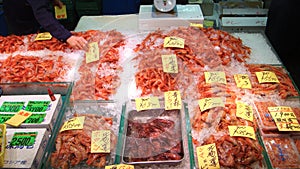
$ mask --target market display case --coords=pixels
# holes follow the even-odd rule
[[[110,165],[114,164],[115,160],[120,120],[121,106],[118,102],[112,101],[75,101],[70,103],[63,118],[61,123],[57,125],[56,131],[52,136],[45,152],[45,155],[42,162],[42,168],[61,168],[65,167],[70,168],[92,168],[96,167],[104,168],[105,165]],[[100,131],[106,133],[106,141],[108,138],[108,143],[106,142],[107,149],[104,153],[102,149],[100,152],[92,150],[103,146],[96,144],[98,139],[102,139]],[[82,126],[78,128],[74,127],[80,124]]]
[[[296,123],[295,118],[299,123],[300,109],[299,90],[296,86],[262,31],[252,32],[232,32],[204,27],[198,27],[186,20],[181,21],[187,26],[174,26],[162,29],[144,31],[138,28],[139,15],[121,15],[119,16],[83,16],[76,27],[75,34],[84,38],[98,48],[99,59],[88,62],[89,53],[82,50],[74,50],[69,46],[54,39],[47,41],[35,41],[36,34],[18,37],[12,36],[0,39],[5,46],[15,42],[14,47],[0,48],[0,70],[5,73],[0,78],[3,94],[0,101],[7,95],[13,96],[22,95],[44,95],[50,100],[48,89],[61,96],[60,108],[51,122],[39,127],[48,129],[50,133],[46,143],[42,147],[43,156],[39,151],[39,168],[103,168],[110,165],[127,164],[132,165],[136,168],[201,168],[205,165],[222,168],[282,168],[299,166],[296,157],[292,163],[283,160],[293,156],[298,157],[299,128],[296,124],[287,131],[279,131],[269,107],[290,107],[295,115],[285,113],[286,118],[277,118],[277,122],[281,120],[289,120]],[[177,91],[184,103],[180,109],[165,110],[164,94],[170,91]],[[154,96],[160,99],[161,107],[138,111],[135,99]],[[106,142],[97,148],[99,136],[105,136]],[[232,134],[232,129],[241,129],[239,135]],[[26,121],[20,126],[25,129],[35,126],[26,125]],[[0,120],[6,121],[0,107]],[[179,46],[165,46],[165,42],[176,44]],[[215,151],[203,151],[206,147],[215,149]],[[211,158],[202,158],[207,152]],[[7,102],[2,109],[10,106]],[[39,106],[31,104],[35,108]]]
[[[268,137],[262,137],[262,140],[268,154],[268,157],[271,163],[272,168],[298,168],[300,164],[300,160],[299,153],[295,145],[295,144],[291,138],[286,136],[270,136]]]
[[[115,164],[126,164],[133,165],[137,168],[190,168],[190,155],[192,141],[190,136],[189,119],[187,105],[184,101],[181,109],[166,110],[163,108],[165,102],[162,100],[159,101],[161,108],[142,110],[138,110],[135,99],[123,104],[120,125],[119,137],[118,141],[116,159]]]

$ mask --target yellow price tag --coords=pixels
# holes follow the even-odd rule
[[[182,106],[181,99],[180,91],[167,91],[169,92],[164,92],[165,104],[165,110],[180,109],[181,109]]]
[[[232,136],[238,136],[251,138],[255,140],[256,140],[255,132],[253,127],[251,126],[228,126],[229,132],[231,137]]]
[[[214,97],[216,98],[208,98],[200,99],[198,102],[201,112],[215,107],[225,107],[225,105],[222,99],[218,97]]]
[[[235,74],[234,77],[235,81],[237,85],[237,87],[242,88],[251,89],[252,87],[249,77],[247,74]]]
[[[282,112],[284,111],[271,111],[270,113],[275,122],[277,127],[279,131],[300,131],[300,126],[298,121],[293,111],[287,112],[289,111]]]
[[[291,107],[287,106],[278,106],[274,107],[268,107],[268,111],[271,112],[293,112],[293,109]]]
[[[263,71],[259,72],[255,72],[258,80],[260,84],[261,83],[267,83],[269,82],[280,83],[275,73],[270,71]]]
[[[35,41],[42,40],[49,40],[53,37],[52,36],[49,32],[45,32],[41,33],[38,33],[36,37],[35,36]]]
[[[146,110],[158,108],[160,108],[160,105],[158,97],[150,97],[146,98],[137,98],[135,99],[136,107],[137,111]]]
[[[115,165],[105,166],[105,169],[134,169],[134,165],[122,164],[119,164]]]
[[[195,23],[190,23],[191,28],[192,27],[203,28],[203,24]]]
[[[80,117],[75,117],[65,122],[62,127],[60,131],[60,132],[68,130],[83,129],[85,117],[83,116],[78,116]]]
[[[86,63],[88,63],[96,61],[100,59],[99,48],[98,43],[96,42],[92,42],[90,43],[89,44],[89,49],[86,53]]]
[[[177,37],[166,37],[164,40],[164,45],[165,49],[167,47],[184,48],[184,44],[185,40],[181,38]]]
[[[226,80],[225,72],[217,71],[215,72],[204,72],[206,83],[221,83],[225,84],[227,83]]]
[[[111,131],[109,130],[98,130],[96,131],[92,131],[91,146],[91,153],[110,153],[110,137]]]
[[[218,159],[218,155],[215,143],[211,143],[213,144],[210,144],[202,146],[196,148],[197,158],[198,156],[198,168],[205,169],[216,169],[220,168],[219,160]]]
[[[253,122],[253,111],[252,106],[246,104],[242,102],[236,102],[236,108],[237,106],[236,112],[236,116],[242,118]]]
[[[163,71],[167,73],[178,73],[178,68],[177,59],[176,55],[172,54],[174,55],[162,55]]]
[[[21,110],[13,116],[8,120],[5,123],[15,127],[18,127],[20,125],[28,118],[32,115],[32,113],[24,110]]]
[[[55,11],[55,15],[56,19],[67,19],[67,14],[66,5],[63,5],[62,8],[57,7],[59,6],[54,6]]]

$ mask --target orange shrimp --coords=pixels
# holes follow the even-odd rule
[[[269,94],[274,93],[278,93],[279,96],[283,99],[293,96],[299,96],[299,94],[296,88],[293,84],[292,80],[289,76],[285,69],[283,69],[283,67],[276,66],[263,64],[247,64],[246,66],[251,74],[251,80],[253,85],[252,91],[254,94],[258,94],[263,96]],[[261,71],[269,71],[274,72],[276,76],[278,79],[279,83],[259,83],[258,81],[255,73]]]

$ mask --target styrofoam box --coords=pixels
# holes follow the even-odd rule
[[[6,135],[7,141],[4,159],[4,163],[3,168],[14,168],[37,169],[41,167],[41,162],[43,155],[44,151],[45,151],[49,136],[49,134],[46,128],[34,128],[28,129],[20,128],[16,129],[8,128],[6,130]],[[17,133],[18,132],[37,132],[37,135],[35,139],[35,143],[31,146],[10,146],[10,143],[15,133]]]
[[[139,30],[149,30],[147,31],[157,30],[158,28],[163,29],[168,29],[171,27],[186,26],[190,26],[190,23],[203,24],[204,17],[200,7],[198,4],[188,4],[186,5],[176,5],[177,11],[177,16],[164,16],[163,14],[158,17],[154,17],[153,14],[153,6],[151,5],[142,5],[140,6],[139,15]]]
[[[18,127],[23,128],[46,128],[52,131],[53,127],[54,124],[57,118],[62,106],[62,99],[60,94],[56,94],[54,95],[56,99],[55,101],[51,101],[50,96],[46,94],[44,95],[5,95],[0,97],[0,108],[6,100],[6,102],[25,102],[23,109],[26,107],[29,101],[50,101],[50,103],[48,106],[47,110],[44,112],[34,112],[34,114],[43,114],[45,113],[46,115],[41,123],[23,123]],[[17,112],[0,112],[0,116],[4,114],[14,114]],[[9,128],[13,126],[7,125],[8,129]]]

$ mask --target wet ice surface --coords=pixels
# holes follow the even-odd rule
[[[243,44],[251,48],[252,54],[251,52],[250,59],[246,61],[248,62],[246,63],[257,64],[281,64],[281,62],[279,58],[277,56],[272,47],[268,41],[267,37],[262,33],[232,33],[233,36],[238,37],[243,40]]]

